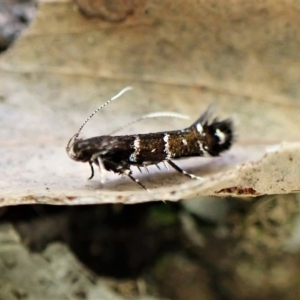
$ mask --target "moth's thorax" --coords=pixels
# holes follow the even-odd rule
[[[112,158],[117,161],[122,158],[127,157],[132,150],[132,143],[135,137],[131,136],[124,136],[120,137],[116,136],[102,136],[94,137],[87,139],[75,139],[67,148],[67,152],[70,158],[77,161],[86,162],[93,162],[98,163],[97,158],[101,156],[105,156],[107,160]]]

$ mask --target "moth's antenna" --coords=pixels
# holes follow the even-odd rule
[[[79,134],[88,121],[98,112],[103,108],[113,101],[120,97],[121,96],[126,92],[133,89],[131,86],[128,86],[123,89],[116,95],[107,101],[95,110],[84,122],[79,129],[76,135],[75,134],[75,138],[77,138]]]
[[[151,118],[166,117],[176,118],[185,119],[189,119],[189,117],[185,115],[173,112],[154,112],[156,113],[152,113],[144,115],[130,122],[124,126],[121,127],[116,129],[112,132],[111,131],[110,135],[117,133],[116,132],[120,131],[129,126],[141,121],[145,119]]]

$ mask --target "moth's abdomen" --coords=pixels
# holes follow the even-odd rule
[[[199,144],[202,138],[198,133],[191,129],[186,129],[184,130],[174,131],[136,135],[133,145],[133,151],[129,158],[129,162],[133,164],[143,165],[144,164],[154,164],[166,160],[174,159],[183,157],[196,156],[203,156],[204,154]]]
[[[201,145],[203,144],[203,137],[196,132],[191,128],[186,129],[173,132],[166,133],[164,137],[165,145],[165,151],[167,156],[166,159],[173,159],[185,157],[200,156],[204,155]]]
[[[231,120],[218,121],[216,119],[209,124],[206,120],[202,123],[197,122],[190,127],[182,130],[135,135],[132,146],[132,152],[129,157],[128,162],[132,164],[142,165],[153,164],[166,160],[188,157],[203,156],[217,156],[230,148],[233,141],[233,132]]]
[[[165,159],[165,144],[163,139],[164,133],[153,133],[155,134],[149,133],[151,134],[142,134],[134,135],[134,141],[132,147],[132,152],[128,159],[129,163],[134,164],[140,165],[153,164],[160,162]]]

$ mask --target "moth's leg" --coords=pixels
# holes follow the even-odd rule
[[[146,165],[143,165],[143,167],[146,171],[149,175],[150,174],[149,170]],[[137,166],[138,169],[141,174],[142,174],[141,166]]]
[[[131,175],[131,171],[127,169],[127,170],[122,171],[122,175],[123,174],[127,175],[130,179],[136,183],[144,189],[148,191],[149,192],[151,191],[145,187],[139,180],[135,178]]]
[[[94,169],[91,161],[89,161],[89,162],[91,169],[91,176],[88,178],[89,180],[93,178],[94,176]]]
[[[140,181],[132,176],[132,172],[130,169],[130,165],[127,165],[129,164],[122,162],[124,163],[116,164],[116,163],[112,161],[108,161],[104,159],[105,167],[106,165],[107,169],[112,171],[121,175],[125,175],[129,177],[130,179],[136,183],[141,187],[149,192],[151,191],[145,187]],[[103,160],[102,163],[103,165]],[[100,166],[100,163],[99,164]]]
[[[144,166],[143,166],[145,170],[146,170],[148,174],[150,174],[149,170],[145,164]]]
[[[166,169],[169,170],[169,168],[165,161],[163,161],[163,163]]]
[[[100,180],[103,185],[105,181],[105,174],[107,171],[101,158],[101,156],[98,156],[97,159],[99,167],[100,175]]]
[[[203,180],[203,178],[196,176],[183,170],[170,160],[166,160],[167,163],[177,171],[190,178],[199,180]]]

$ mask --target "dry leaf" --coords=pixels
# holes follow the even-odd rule
[[[175,201],[199,195],[226,195],[255,196],[263,194],[290,193],[300,189],[300,150],[298,123],[299,119],[300,71],[299,3],[295,1],[266,1],[262,2],[226,1],[130,1],[130,13],[125,16],[123,21],[116,22],[106,18],[88,18],[70,1],[48,1],[40,1],[37,17],[20,39],[0,59],[0,80],[1,188],[0,205],[10,205],[30,203],[65,204],[112,203],[118,202],[133,203],[156,200],[170,200]],[[151,175],[134,173],[152,192],[146,192],[126,178],[122,179],[114,174],[108,174],[107,182],[101,186],[98,173],[92,181],[86,181],[90,171],[88,164],[76,163],[68,158],[65,147],[69,139],[94,109],[128,84],[135,88],[93,118],[84,129],[83,136],[87,137],[106,134],[142,114],[159,111],[172,111],[190,115],[191,121],[173,120],[144,121],[129,128],[128,133],[152,132],[185,127],[195,120],[210,103],[216,103],[218,115],[235,118],[237,134],[237,141],[233,148],[221,157],[212,159],[195,158],[179,161],[181,167],[204,178],[204,182],[191,180],[171,171],[159,171],[151,168]],[[105,6],[102,11],[110,11]],[[109,1],[102,1],[104,6]]]

